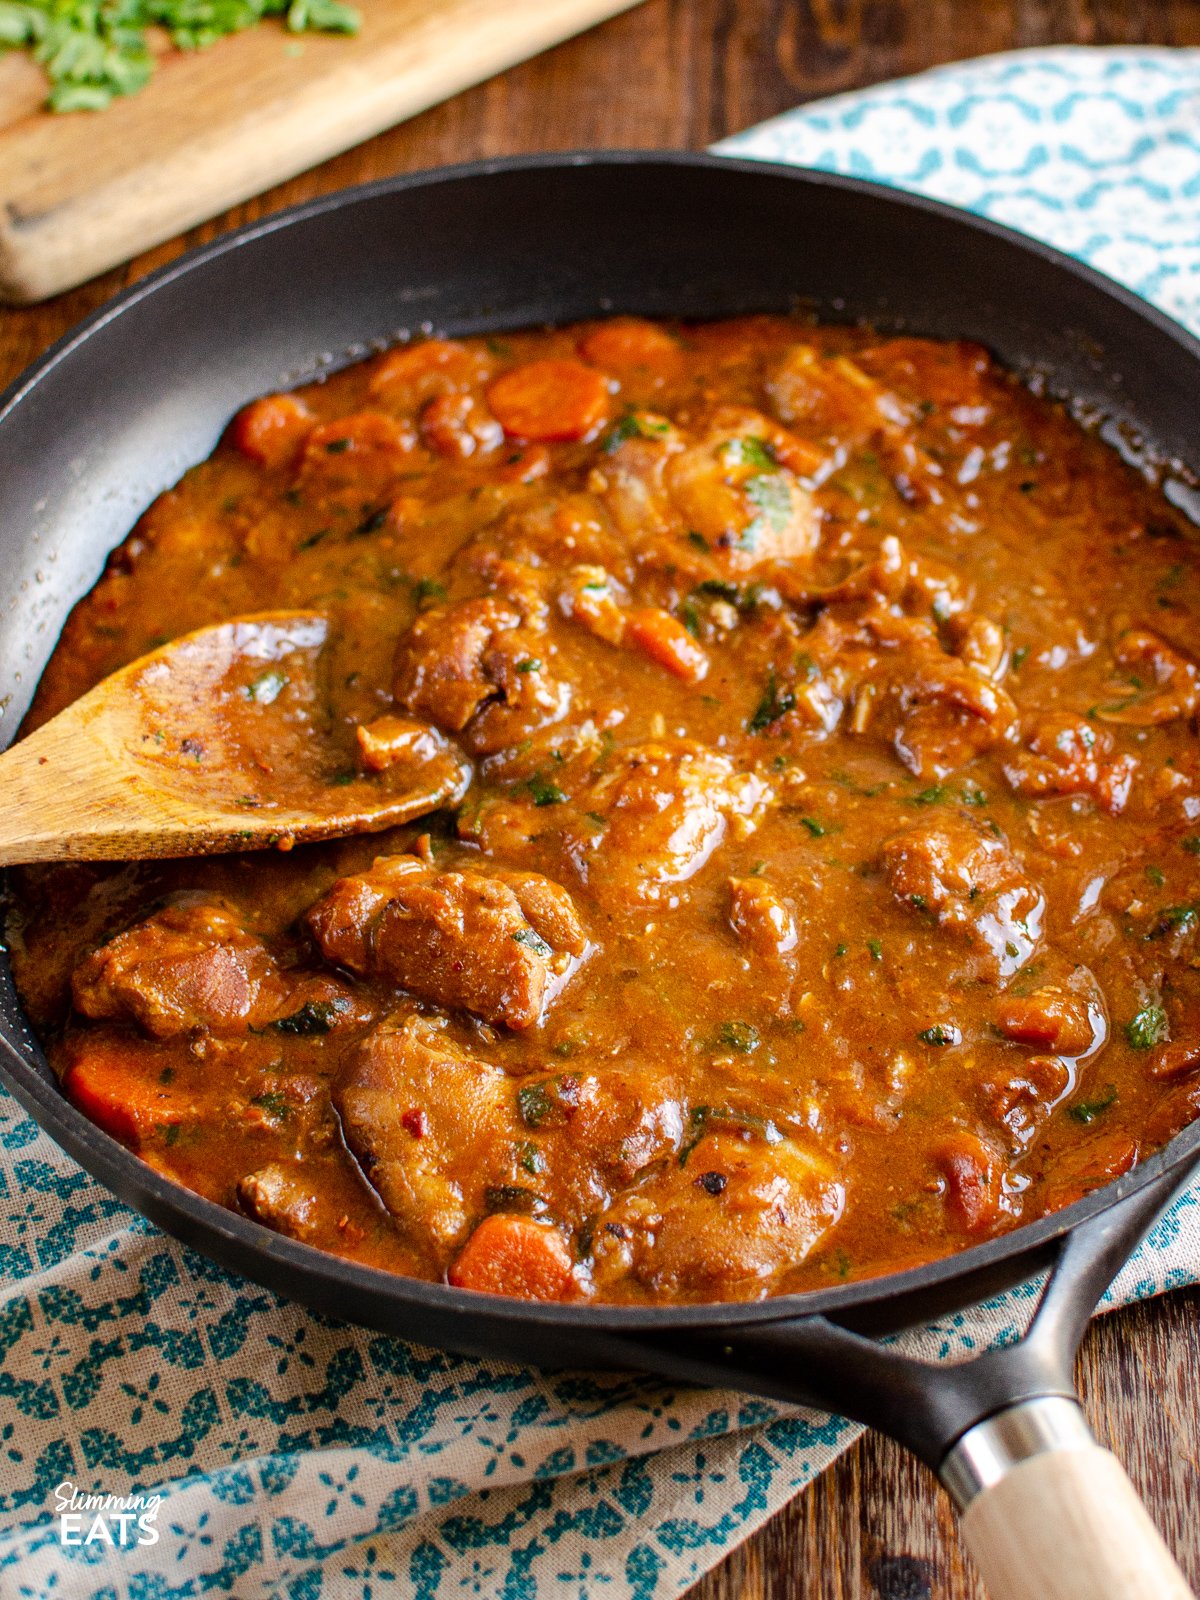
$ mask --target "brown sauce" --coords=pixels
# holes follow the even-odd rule
[[[19,990],[71,1098],[158,1170],[297,1239],[396,1271],[527,1296],[641,1302],[759,1298],[925,1262],[1059,1208],[1155,1150],[1200,1111],[1200,631],[1194,534],[1154,485],[977,349],[760,317],[693,327],[617,321],[495,339],[417,343],[243,411],[216,452],[150,509],[70,619],[39,689],[32,725],[162,640],[228,617],[300,607],[329,617],[324,713],[343,729],[356,783],[413,758],[431,728],[467,753],[475,774],[461,805],[400,830],[328,845],[182,862],[27,869],[16,875],[9,929]]]

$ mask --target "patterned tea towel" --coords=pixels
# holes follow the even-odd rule
[[[246,1600],[664,1600],[681,1592],[821,1471],[859,1432],[843,1420],[641,1377],[582,1373],[552,1375],[435,1352],[329,1321],[223,1272],[160,1234],[93,1183],[0,1093],[0,1600],[188,1600],[227,1595]],[[724,151],[807,163],[920,189],[1020,226],[1086,258],[1193,325],[1200,323],[1200,52],[1065,49],[987,59],[809,107],[723,145]],[[1111,1305],[1200,1280],[1200,1187],[1178,1199],[1113,1287]],[[1009,1336],[1028,1314],[1029,1287],[925,1331],[914,1343],[949,1359]],[[71,1502],[75,1492],[141,1498],[100,1518]]]

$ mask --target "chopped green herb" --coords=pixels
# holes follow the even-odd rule
[[[350,449],[352,441],[349,437],[344,437],[332,440],[325,444],[324,448],[327,454],[341,454],[346,452]]]
[[[556,785],[546,782],[538,777],[529,780],[527,786],[536,806],[543,807],[564,803],[567,797],[564,791]]]
[[[0,50],[26,48],[45,69],[51,84],[45,108],[55,112],[103,110],[114,98],[136,93],[147,83],[155,68],[145,31],[153,25],[165,28],[177,49],[203,48],[223,36],[253,26],[268,16],[285,16],[288,29],[295,33],[308,29],[353,33],[360,27],[359,13],[335,0],[181,0],[122,0],[108,4],[94,4],[89,0],[0,0]]]
[[[777,472],[756,475],[744,484],[744,493],[758,513],[743,531],[738,541],[739,547],[750,552],[755,551],[763,532],[783,533],[787,529],[793,513],[792,495],[786,480]]]
[[[1102,1094],[1092,1101],[1079,1103],[1068,1107],[1068,1114],[1075,1120],[1086,1125],[1093,1122],[1117,1101],[1118,1095],[1115,1085],[1109,1084]]]
[[[1185,838],[1181,841],[1182,848],[1189,853],[1196,855],[1200,855],[1200,835],[1193,835]]]
[[[505,1184],[486,1187],[484,1193],[485,1208],[490,1214],[499,1212],[529,1214],[544,1205],[541,1198],[533,1191],[518,1185]]]
[[[670,433],[670,422],[629,410],[616,424],[604,440],[603,447],[607,453],[613,453],[625,442],[636,437],[653,439],[662,437]]]
[[[871,938],[867,940],[867,947],[873,960],[877,961],[881,961],[883,957],[883,946],[881,941],[877,938]]]
[[[168,1147],[173,1146],[178,1142],[181,1132],[181,1126],[177,1123],[171,1123],[164,1129],[164,1142]]]
[[[525,658],[517,663],[516,670],[523,674],[541,670],[543,665],[542,661],[537,658]]]
[[[960,1044],[962,1035],[956,1026],[940,1023],[920,1031],[917,1036],[924,1043],[933,1047],[944,1047]]]
[[[519,1164],[524,1170],[532,1175],[536,1175],[544,1171],[546,1166],[545,1158],[539,1148],[531,1142],[526,1142],[519,1148],[518,1155]]]
[[[825,837],[828,830],[819,820],[813,817],[805,816],[800,819],[802,826],[814,837],[818,838]]]
[[[264,1110],[274,1118],[283,1119],[287,1117],[289,1110],[288,1103],[284,1095],[277,1091],[269,1091],[252,1099],[251,1104]]]
[[[750,1024],[738,1021],[727,1021],[721,1025],[718,1035],[719,1041],[722,1045],[739,1053],[746,1054],[753,1053],[759,1046],[761,1040],[757,1029]]]
[[[933,785],[909,797],[908,803],[915,805],[926,806],[944,803],[949,797],[949,792],[944,785]]]
[[[1148,865],[1144,870],[1146,879],[1156,888],[1162,888],[1165,883],[1165,877],[1163,871],[1158,867],[1154,865]]]
[[[697,586],[694,593],[700,595],[722,599],[737,606],[741,598],[741,592],[738,585],[728,581],[716,579],[705,579]]]
[[[337,1018],[350,1011],[350,1000],[340,997],[327,1001],[308,1001],[296,1012],[276,1020],[269,1025],[272,1030],[285,1034],[305,1036],[329,1033]]]
[[[765,731],[795,707],[796,699],[792,692],[779,690],[774,667],[768,673],[767,686],[762,698],[746,726],[749,733],[760,733]]]
[[[1166,937],[1174,933],[1189,933],[1196,927],[1198,917],[1197,908],[1191,905],[1178,905],[1164,908],[1158,915],[1154,923],[1145,935],[1146,940],[1152,942]]]
[[[699,614],[694,604],[690,601],[684,601],[680,607],[680,618],[688,632],[694,637],[699,638],[701,630]]]
[[[532,1129],[562,1125],[573,1115],[579,1104],[579,1080],[569,1074],[522,1086],[517,1093],[518,1110],[526,1126]]]
[[[839,942],[836,946],[833,953],[835,958],[843,958],[848,952],[848,946],[843,942]]]
[[[699,549],[705,550],[709,549],[708,542],[702,534],[697,531],[693,530],[687,533],[687,537],[690,542]]]
[[[701,1105],[691,1108],[685,1137],[678,1158],[679,1166],[684,1166],[695,1147],[708,1132],[714,1130],[730,1131],[744,1135],[753,1134],[772,1144],[780,1142],[782,1137],[774,1123],[760,1116],[726,1107]]]
[[[1018,647],[1012,652],[1011,667],[1014,672],[1019,670],[1029,656],[1030,651],[1029,647],[1024,645]]]
[[[414,585],[414,597],[418,606],[431,599],[445,599],[447,592],[445,586],[436,580],[426,577],[416,581]]]
[[[1169,1028],[1166,1013],[1160,1005],[1152,1003],[1143,1005],[1125,1027],[1126,1038],[1131,1048],[1141,1051],[1149,1050],[1167,1039]]]
[[[768,442],[759,437],[747,436],[729,441],[719,447],[719,451],[728,465],[750,465],[766,473],[775,473],[779,464],[773,449]]]
[[[522,928],[512,934],[513,941],[532,951],[544,959],[549,958],[553,954],[552,947],[531,928]]]
[[[246,693],[248,698],[257,704],[268,705],[274,702],[289,682],[289,678],[282,671],[272,668],[264,672],[247,686]]]

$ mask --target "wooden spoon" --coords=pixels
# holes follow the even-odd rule
[[[0,865],[58,859],[138,859],[248,850],[384,829],[460,800],[472,777],[468,760],[436,730],[415,724],[403,758],[378,774],[361,773],[351,728],[333,717],[320,670],[329,621],[317,612],[279,611],[230,621],[183,636],[113,674],[0,757]]]

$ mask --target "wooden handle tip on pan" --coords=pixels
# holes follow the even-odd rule
[[[962,1535],[993,1600],[1195,1600],[1192,1592],[1118,1459],[1094,1440],[1075,1401],[1055,1398],[1026,1402],[978,1425],[958,1444],[942,1470],[942,1477],[960,1503]]]

